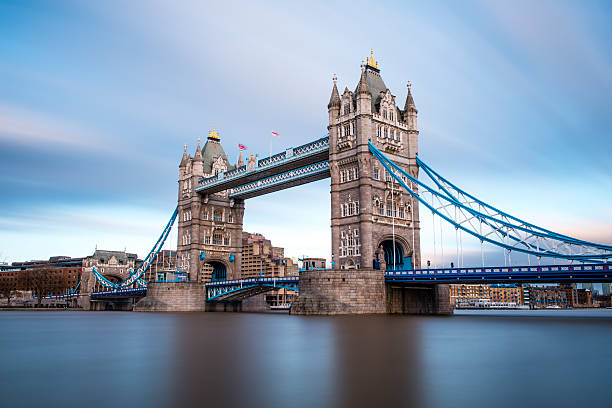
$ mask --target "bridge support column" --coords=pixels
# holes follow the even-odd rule
[[[382,314],[387,313],[385,294],[385,281],[384,272],[380,270],[342,270],[304,271],[300,273],[299,287],[300,291],[299,295],[290,308],[290,314],[297,315],[327,315],[350,314]]]
[[[147,295],[134,306],[134,311],[147,312],[176,312],[205,311],[206,291],[204,284],[193,282],[186,282],[184,283],[149,283],[147,290]]]
[[[387,283],[386,290],[387,307],[389,313],[398,314],[417,314],[440,315],[448,315],[454,313],[450,303],[450,294],[449,285],[442,284],[432,285],[416,285],[411,287],[407,286],[398,286]]]
[[[292,305],[290,313],[294,315],[329,315],[352,314],[424,314],[437,315],[452,314],[452,308],[450,304],[450,294],[448,285],[437,285],[406,287],[402,287],[385,283],[384,270],[364,270],[342,270],[304,271],[300,273],[299,290],[299,295]]]

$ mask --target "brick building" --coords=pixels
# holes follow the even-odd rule
[[[2,265],[0,268],[0,284],[15,288],[15,292],[23,292],[32,293],[34,288],[29,286],[24,276],[33,272],[44,274],[48,280],[48,285],[53,290],[43,295],[61,295],[70,293],[78,290],[82,275],[82,262],[83,258],[73,258],[65,256],[55,256],[45,260],[34,260],[22,262],[14,262],[10,265]]]
[[[486,307],[490,302],[490,285],[460,284],[452,284],[450,287],[450,304],[456,307],[461,304],[465,305]]]
[[[529,307],[532,308],[560,307],[565,308],[571,307],[571,294],[568,298],[568,292],[567,288],[556,286],[539,286],[531,285],[527,287],[529,294]]]
[[[490,300],[492,306],[518,306],[522,304],[522,288],[516,285],[512,284],[490,284]]]

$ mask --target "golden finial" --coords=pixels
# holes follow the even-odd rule
[[[218,133],[215,126],[213,126],[213,130],[209,132],[208,138],[210,139],[217,140],[217,141],[220,140]]]
[[[185,144],[184,147],[184,151],[186,154],[187,148],[187,144]]]
[[[366,60],[367,65],[372,67],[378,69],[378,62],[373,59],[373,49],[371,49],[371,53],[370,57]]]

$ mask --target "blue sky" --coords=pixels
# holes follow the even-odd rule
[[[512,214],[557,231],[600,242],[612,243],[612,173],[610,131],[612,124],[612,7],[606,2],[521,1],[407,2],[277,2],[37,1],[2,1],[0,10],[0,260],[43,259],[53,255],[85,256],[98,248],[130,250],[145,256],[176,204],[178,167],[185,142],[190,152],[215,124],[231,160],[236,160],[238,142],[261,155],[267,154],[271,130],[281,133],[273,146],[276,151],[321,137],[326,133],[328,101],[335,72],[340,86],[354,89],[359,78],[360,63],[373,48],[387,86],[403,105],[409,79],[419,113],[420,157],[460,186]],[[290,255],[330,256],[328,179],[312,184],[246,201],[245,230],[263,233]],[[431,219],[423,213],[423,259],[433,258]],[[480,246],[465,239],[466,264],[480,257]],[[488,248],[490,260],[500,258],[502,253]],[[448,233],[448,254],[456,248]],[[176,247],[176,235],[167,246]]]

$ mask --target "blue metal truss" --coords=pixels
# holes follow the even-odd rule
[[[270,189],[274,187],[294,182],[321,174],[329,173],[329,165],[328,161],[321,161],[269,177],[231,189],[230,190],[229,197],[234,198],[240,198],[261,190]]]
[[[206,283],[207,301],[239,300],[261,293],[271,290],[278,289],[285,289],[298,291],[299,277],[294,276],[290,277],[263,278],[265,277],[225,281]]]
[[[593,243],[565,236],[525,222],[509,215],[469,195],[435,173],[427,166],[423,167],[424,171],[434,182],[435,188],[420,181],[401,168],[370,143],[369,149],[377,160],[384,166],[387,171],[408,193],[431,211],[455,227],[477,238],[482,242],[487,242],[503,248],[508,251],[515,251],[539,257],[560,258],[575,261],[597,263],[612,258],[612,247]],[[425,193],[431,197],[430,202],[424,198]],[[424,164],[421,160],[417,159],[420,166]]]
[[[141,287],[139,288],[132,288],[116,289],[105,291],[98,291],[92,292],[91,296],[94,298],[124,298],[138,296],[145,296],[147,291],[147,287]]]
[[[122,282],[115,283],[110,281],[99,272],[96,267],[92,268],[94,275],[99,283],[106,288],[112,290],[116,290],[128,288],[133,284],[137,284],[145,289],[148,283],[142,278],[145,273],[150,267],[153,261],[163,246],[176,220],[178,213],[178,206],[174,211],[169,221],[162,232],[154,246],[136,270],[129,270],[130,276]]]
[[[255,168],[249,171],[247,166],[242,166],[231,171],[219,173],[218,175],[207,178],[200,178],[196,192],[204,192],[209,189],[241,178],[248,174],[251,175],[271,169],[271,168],[283,166],[311,156],[317,155],[329,150],[329,136],[327,136],[294,148],[290,148],[283,152],[258,160]]]

